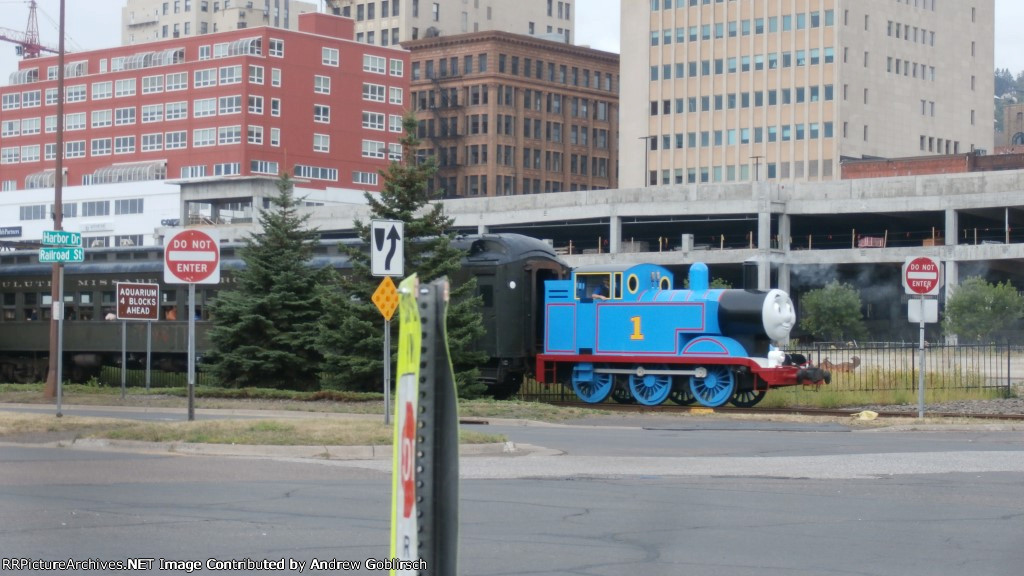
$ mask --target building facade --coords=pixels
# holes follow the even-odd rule
[[[379,191],[379,171],[401,155],[402,117],[406,109],[408,52],[402,49],[370,46],[352,41],[352,20],[314,13],[300,15],[300,32],[264,27],[73,54],[65,65],[63,184],[71,186],[133,181],[289,174],[314,189],[340,188]],[[23,61],[8,86],[0,88],[0,181],[3,191],[53,187],[55,180],[57,109],[57,58],[50,57]]]
[[[419,155],[434,157],[439,168],[432,187],[443,191],[445,197],[495,196],[612,188],[618,187],[618,58],[616,54],[505,32],[491,31],[410,41],[402,44],[411,51],[411,103],[418,119]]]
[[[356,21],[356,41],[385,46],[423,38],[495,30],[559,40],[572,44],[574,36],[574,3],[570,0],[522,0],[514,2],[507,0],[328,0],[328,5],[335,14],[352,18]]]
[[[121,42],[123,46],[171,38],[182,38],[213,33],[264,26],[298,30],[298,14],[317,12],[317,4],[292,0],[128,0],[122,9]]]
[[[825,181],[840,178],[841,160],[954,154],[992,150],[994,42],[994,0],[939,1],[933,0],[652,0],[622,3],[623,102],[628,102],[622,113],[622,182],[626,185],[743,181],[756,179]]]

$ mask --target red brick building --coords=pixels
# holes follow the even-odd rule
[[[386,168],[390,158],[400,154],[401,119],[407,106],[409,53],[401,48],[354,43],[352,19],[312,13],[299,15],[299,31],[259,27],[65,55],[64,183],[71,186],[142,180],[290,173],[310,188],[344,188],[380,191],[378,170]],[[50,188],[54,183],[56,149],[57,57],[22,60],[9,85],[0,88],[0,182],[3,190]]]
[[[402,45],[411,51],[411,104],[416,112],[421,147],[418,154],[435,157],[439,169],[432,186],[443,191],[446,197],[496,196],[613,188],[618,187],[619,55],[508,32],[489,31],[408,41]]]
[[[962,154],[933,156],[923,156],[889,159],[853,160],[844,161],[842,165],[842,180],[905,176],[912,176],[1009,170],[1018,170],[1024,168],[1024,154],[1007,152],[993,155]]]

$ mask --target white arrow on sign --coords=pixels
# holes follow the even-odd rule
[[[373,276],[404,276],[404,249],[403,245],[404,229],[404,223],[400,221],[380,220],[373,220],[371,226],[371,271]]]

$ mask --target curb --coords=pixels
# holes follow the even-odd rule
[[[262,458],[276,459],[280,458],[297,459],[350,461],[361,460],[392,460],[392,446],[294,446],[205,444],[176,442],[170,443],[85,438],[68,441],[60,441],[40,444],[44,446],[88,450],[101,450],[207,456]],[[487,456],[523,456],[533,454],[556,454],[560,452],[525,444],[518,445],[512,442],[459,445],[460,457]]]

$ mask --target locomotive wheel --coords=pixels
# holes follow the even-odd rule
[[[756,405],[764,398],[766,391],[744,390],[746,391],[737,391],[729,401],[733,405],[740,408],[750,408]]]
[[[672,388],[672,376],[668,375],[661,375],[645,374],[643,367],[638,367],[635,374],[631,374],[629,378],[630,385],[630,389],[635,400],[640,404],[648,406],[655,406],[664,402],[670,395]]]
[[[669,395],[669,399],[676,404],[684,406],[691,405],[697,401],[691,390],[689,385],[681,382],[674,385]]]
[[[633,404],[635,401],[628,385],[624,378],[616,378],[615,384],[611,393],[611,398],[616,402],[622,404]]]
[[[574,369],[572,379],[572,386],[575,393],[582,401],[589,403],[600,403],[606,400],[611,393],[614,386],[614,375],[610,374],[590,373],[591,379],[586,379]]]
[[[691,375],[690,382],[691,392],[700,404],[707,407],[718,407],[726,403],[733,395],[735,388],[735,379],[731,370],[724,366],[713,366],[708,368],[706,376],[702,379]]]

